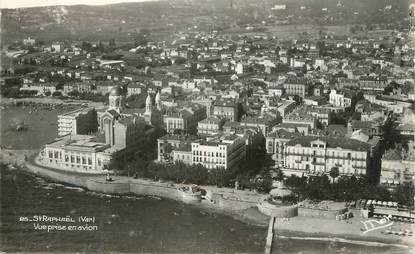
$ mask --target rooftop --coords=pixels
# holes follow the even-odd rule
[[[338,148],[351,150],[358,151],[369,151],[370,147],[370,145],[364,142],[348,138],[332,137],[325,137],[307,136],[303,136],[298,138],[297,138],[287,142],[287,146],[291,146],[300,145],[304,147],[309,147],[311,146],[311,142],[318,140],[325,142],[327,144],[327,148]]]

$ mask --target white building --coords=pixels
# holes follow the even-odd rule
[[[332,168],[338,168],[340,175],[365,175],[370,163],[370,144],[349,138],[322,137],[314,136],[304,136],[292,140],[286,143],[284,166],[285,164],[284,173],[287,175],[304,175],[329,174]]]
[[[345,108],[350,107],[352,103],[352,98],[343,93],[339,93],[334,89],[332,89],[329,96],[329,101],[333,106]]]
[[[81,134],[89,134],[97,131],[98,120],[97,119],[97,113],[94,108],[88,108],[86,109],[79,109],[69,112],[58,115],[58,136],[64,136],[70,134],[74,135]]]
[[[189,164],[195,165],[200,164],[209,169],[222,168],[228,169],[237,165],[246,155],[246,141],[243,137],[235,135],[209,137],[206,140],[202,139],[197,140],[195,136],[173,135],[167,135],[158,139],[158,162],[173,162],[180,161]]]
[[[221,120],[215,117],[209,117],[211,118],[202,119],[204,120],[198,122],[198,133],[201,134],[214,134],[219,132],[222,126],[221,127],[222,123]]]
[[[395,149],[393,150],[386,151],[382,158],[381,163],[381,170],[380,183],[388,186],[411,182],[415,182],[415,162],[414,143],[413,141],[408,144],[408,151],[403,150],[399,151]]]
[[[245,148],[245,141],[243,138],[236,135],[231,135],[222,137],[205,141],[196,141],[191,143],[192,156],[192,160],[193,164],[200,164],[207,168],[218,168],[222,167],[227,169],[237,165],[245,156],[246,151]]]
[[[39,158],[39,162],[44,165],[55,168],[64,170],[87,173],[105,173],[104,165],[108,164],[112,155],[112,150],[109,144],[96,142],[94,136],[80,135],[68,135],[52,143],[46,145]]]

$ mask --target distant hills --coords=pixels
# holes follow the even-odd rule
[[[79,5],[75,6],[59,6],[39,7],[20,9],[5,9],[1,10],[2,35],[5,43],[28,35],[39,36],[52,39],[57,38],[73,38],[88,39],[89,37],[100,38],[100,34],[110,33],[116,37],[127,39],[128,35],[143,29],[148,29],[163,32],[170,32],[185,26],[190,26],[198,22],[202,25],[212,25],[212,23],[225,24],[231,21],[241,24],[258,21],[275,13],[270,9],[276,5],[286,5],[286,9],[283,14],[278,13],[275,15],[292,15],[294,20],[296,16],[301,15],[307,18],[307,22],[322,22],[322,9],[327,7],[328,13],[343,23],[377,23],[398,21],[406,17],[408,8],[408,0],[162,0],[152,2],[125,3],[100,6]],[[360,16],[355,16],[357,11]],[[307,8],[302,10],[302,6]]]

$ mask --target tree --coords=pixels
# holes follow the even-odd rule
[[[58,97],[63,95],[62,94],[60,91],[56,91],[52,93],[53,98],[54,97]]]
[[[393,199],[397,202],[402,205],[407,205],[405,206],[413,207],[414,205],[414,200],[415,192],[414,185],[411,181],[410,183],[405,183],[401,185],[397,186],[393,194]]]
[[[69,92],[68,91],[68,96],[73,97],[78,97],[79,95],[79,91],[77,90],[73,90]]]
[[[106,166],[107,169],[112,171],[118,174],[125,170],[126,164],[121,159],[117,158],[112,158]]]
[[[330,178],[331,176],[334,184],[335,177],[336,179],[339,175],[339,171],[338,167],[332,167],[329,174],[330,174]]]
[[[390,117],[382,127],[382,135],[385,147],[385,149],[388,149],[395,148],[395,143],[399,143],[400,142],[399,135],[397,128],[396,129],[397,125],[396,122],[391,118]]]
[[[112,49],[116,48],[116,46],[115,39],[111,39],[110,41],[109,39],[109,47]]]
[[[83,50],[90,51],[92,47],[91,43],[83,41],[81,45],[81,47]]]
[[[262,170],[260,173],[260,179],[258,179],[256,184],[256,188],[259,192],[268,193],[269,193],[272,187],[272,184],[273,180],[269,171],[270,170]]]
[[[277,172],[276,176],[273,178],[278,181],[283,181],[284,179],[284,174],[282,170],[278,169]]]
[[[223,187],[227,186],[228,180],[227,174],[227,170],[226,169],[221,167],[222,168],[219,168],[213,169],[209,171],[209,179],[208,181],[210,185],[215,185],[219,187]]]
[[[146,35],[140,32],[140,33],[135,34],[134,37],[134,45],[135,47],[140,46],[145,46],[147,43]]]

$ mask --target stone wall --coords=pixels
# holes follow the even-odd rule
[[[125,181],[117,181],[117,180],[110,182],[108,182],[104,180],[99,180],[91,179],[86,181],[86,188],[89,190],[96,192],[104,193],[109,194],[129,194],[130,192],[130,183]]]
[[[131,193],[138,195],[151,196],[155,196],[162,197],[174,200],[180,201],[180,200],[177,189],[175,186],[169,186],[166,184],[157,184],[135,183],[130,183],[130,189]]]
[[[257,204],[257,202],[253,202],[241,200],[226,198],[221,197],[217,198],[217,203],[219,207],[219,208],[230,211],[243,210],[251,207],[255,207]]]
[[[271,217],[284,218],[289,218],[294,217],[298,215],[298,206],[296,205],[275,205],[270,203],[266,200],[265,200],[256,206],[258,207],[258,208],[260,212],[266,215]]]
[[[334,219],[336,218],[336,215],[343,214],[347,210],[346,208],[338,210],[331,210],[315,209],[300,207],[298,209],[298,216],[307,217],[319,218]]]
[[[187,203],[201,203],[200,196],[195,198],[183,195],[183,192],[178,191],[178,186],[174,184],[154,182],[140,179],[130,179],[126,177],[117,177],[111,182],[106,181],[104,175],[100,176],[92,175],[67,172],[36,165],[32,163],[27,163],[26,170],[31,173],[59,182],[85,188],[92,191],[101,193],[121,195],[124,194],[133,194],[141,196],[157,196]],[[211,203],[212,207],[227,211],[240,211],[248,208],[255,207],[258,203],[254,197],[242,199],[236,194],[234,193],[219,194],[207,188],[207,191],[213,199]]]
[[[87,188],[86,183],[87,178],[83,177],[81,177],[78,175],[66,173],[63,173],[57,170],[50,169],[32,164],[27,163],[26,167],[26,171],[45,178],[50,179],[54,181],[68,184],[85,188]]]

